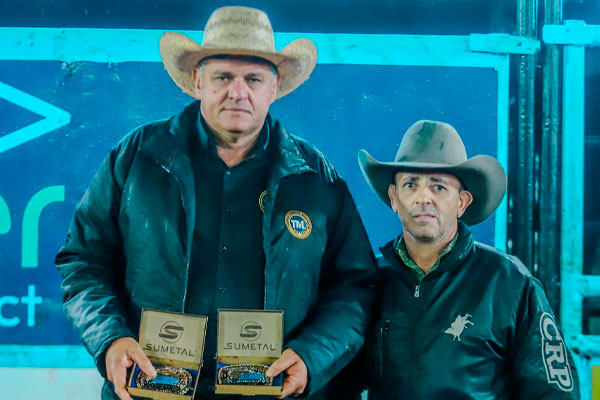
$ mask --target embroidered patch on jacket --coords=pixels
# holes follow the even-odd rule
[[[308,237],[311,233],[312,229],[312,224],[310,219],[307,214],[300,211],[293,210],[288,212],[285,216],[285,223],[287,228],[291,234],[295,237],[299,239],[304,239]]]
[[[540,318],[540,331],[542,342],[542,357],[546,372],[548,383],[555,383],[562,391],[572,391],[573,387],[573,381],[567,355],[567,351],[562,337],[559,332],[555,321],[551,314],[543,312]]]
[[[460,341],[460,336],[464,330],[469,324],[474,325],[475,324],[468,319],[472,317],[470,314],[465,314],[465,316],[458,315],[453,323],[452,321],[450,328],[446,329],[444,332],[453,336],[453,341],[457,339]]]
[[[258,201],[260,209],[264,214],[265,208],[265,204],[264,206],[265,197],[267,192],[265,189],[260,195]]]

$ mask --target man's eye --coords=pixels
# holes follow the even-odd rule
[[[218,81],[223,82],[228,80],[230,78],[226,76],[217,76],[215,79]]]
[[[445,190],[447,189],[443,186],[439,184],[436,184],[435,187],[435,189],[439,191]]]
[[[408,182],[403,185],[408,188],[412,188],[414,187],[414,183],[412,182]]]
[[[249,83],[257,83],[261,82],[261,78],[251,77],[247,79]]]

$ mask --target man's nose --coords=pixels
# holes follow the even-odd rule
[[[232,81],[229,88],[229,97],[235,99],[242,99],[248,97],[248,87],[246,82],[243,77],[235,77]]]
[[[417,190],[416,196],[416,200],[417,204],[431,204],[432,202],[432,192],[429,187],[423,186]]]

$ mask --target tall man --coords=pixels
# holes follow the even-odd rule
[[[273,364],[267,374],[285,373],[283,396],[307,394],[311,398],[327,398],[326,383],[350,361],[362,344],[374,289],[375,266],[368,240],[346,185],[326,159],[310,144],[289,134],[267,111],[274,100],[292,92],[308,78],[316,63],[316,49],[309,39],[297,39],[277,53],[270,21],[262,11],[241,7],[227,7],[216,10],[207,23],[201,45],[179,33],[167,33],[161,38],[160,53],[167,72],[182,90],[198,100],[169,120],[153,122],[131,132],[107,155],[75,213],[66,241],[55,262],[64,279],[62,287],[65,312],[81,335],[101,374],[108,379],[102,391],[102,399],[131,399],[125,388],[126,371],[135,361],[148,376],[156,372],[136,341],[141,309],[145,307],[210,316],[204,358],[197,398],[214,398],[216,334],[216,310],[220,308],[285,310],[284,350],[280,359]]]
[[[364,175],[373,190],[400,218],[404,233],[383,247],[380,269],[384,282],[380,313],[372,337],[367,347],[370,380],[369,399],[567,399],[580,398],[577,374],[541,285],[518,259],[489,246],[475,242],[469,227],[485,220],[493,214],[503,198],[506,188],[506,177],[501,165],[492,157],[480,155],[467,159],[465,148],[457,132],[448,124],[431,121],[418,121],[405,133],[394,162],[380,163],[363,150],[359,154],[359,162]]]

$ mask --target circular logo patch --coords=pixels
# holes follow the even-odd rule
[[[266,196],[267,192],[265,189],[260,195],[258,200],[259,206],[262,212],[264,213],[265,209],[264,201]]]
[[[285,223],[287,228],[291,234],[295,237],[299,239],[304,239],[308,237],[311,233],[312,229],[312,224],[310,218],[303,212],[293,210],[295,211],[289,211],[285,216]]]

